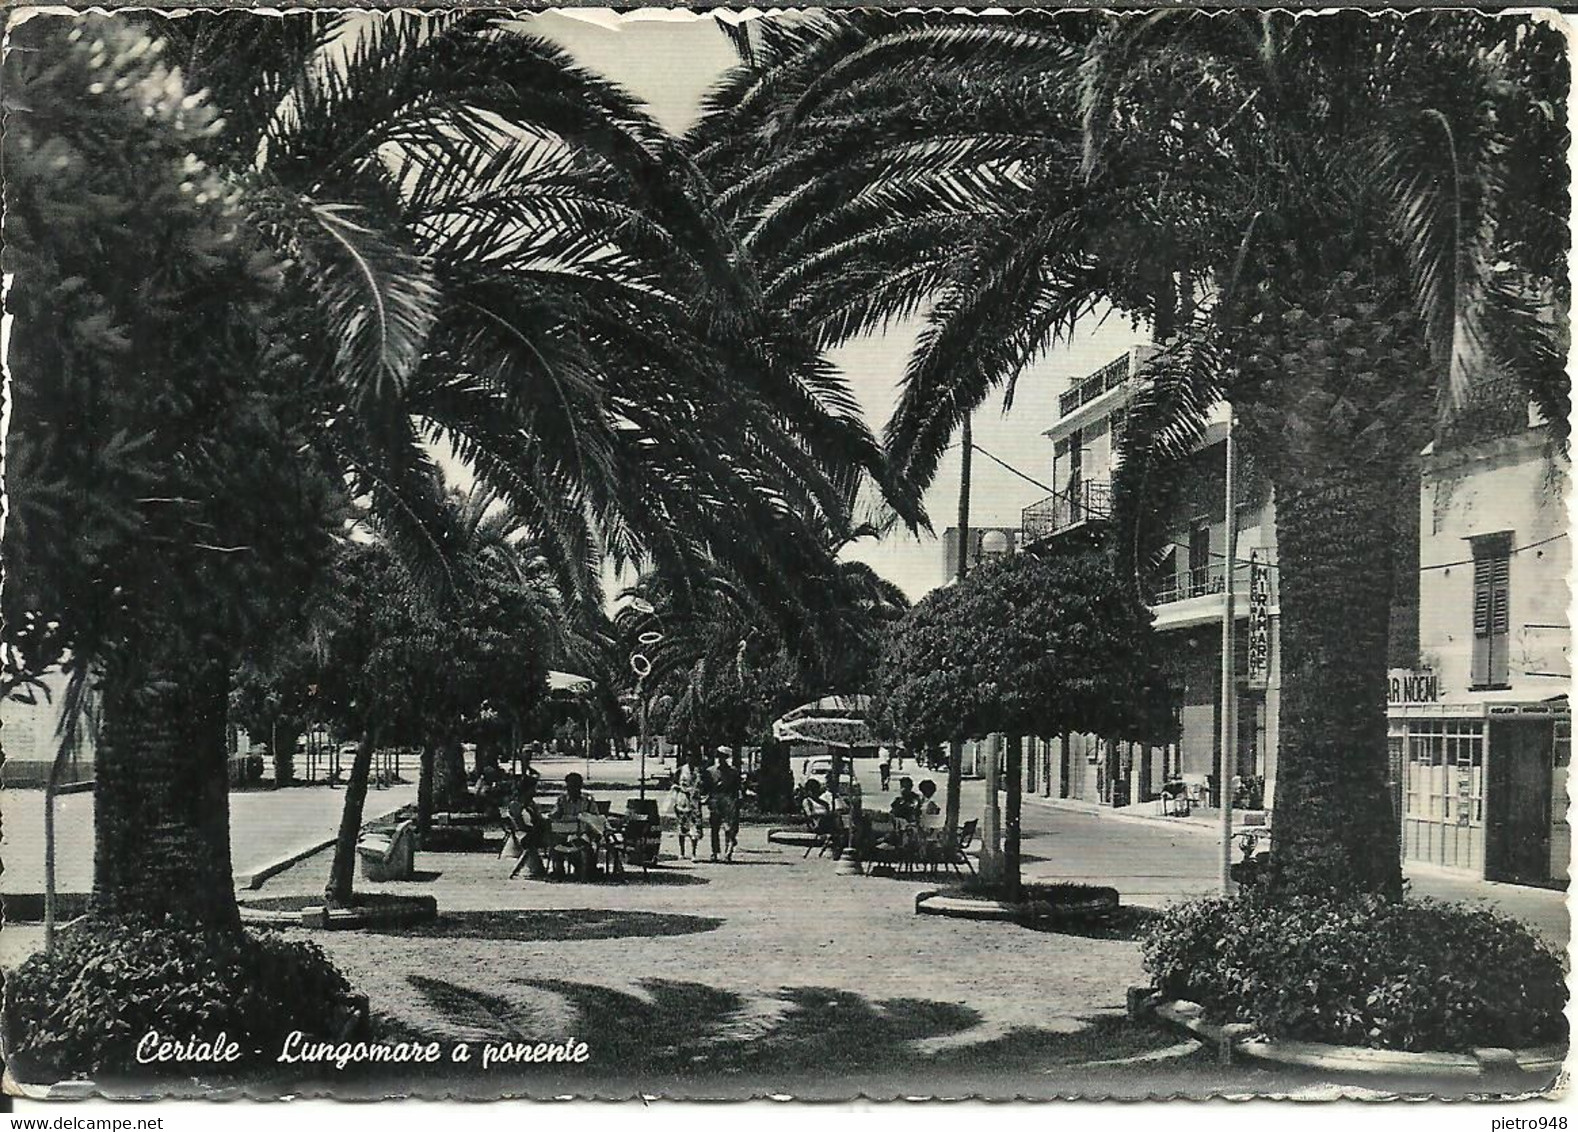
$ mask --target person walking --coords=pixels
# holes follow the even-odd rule
[[[882,761],[879,766],[880,786],[884,793],[890,789],[892,770],[892,754],[885,751]]]
[[[699,752],[692,752],[677,772],[671,792],[671,797],[678,833],[680,860],[686,859],[686,841],[690,841],[690,859],[698,859],[703,820],[703,794],[710,780],[702,765],[702,758]]]
[[[722,835],[722,848],[726,859],[731,861],[737,840],[742,777],[737,760],[731,766],[728,748],[720,747],[717,751],[716,764],[712,772],[710,799],[711,860],[718,861],[720,854],[720,831]]]

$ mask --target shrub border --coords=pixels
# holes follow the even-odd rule
[[[1468,1053],[1390,1050],[1301,1041],[1264,1038],[1251,1023],[1215,1023],[1206,1019],[1202,1005],[1188,1000],[1166,1000],[1151,986],[1136,986],[1128,991],[1128,1011],[1132,1020],[1153,1016],[1189,1035],[1215,1046],[1223,1064],[1231,1062],[1235,1055],[1287,1065],[1354,1074],[1429,1078],[1487,1079],[1527,1088],[1530,1076],[1554,1078],[1563,1068],[1568,1046],[1554,1045],[1516,1049],[1483,1046]]]

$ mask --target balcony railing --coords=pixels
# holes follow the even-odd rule
[[[1109,518],[1111,514],[1111,486],[1107,481],[1092,481],[1081,482],[1072,491],[1055,494],[1022,510],[1022,529],[1025,542],[1050,536],[1084,522]]]
[[[1072,387],[1059,398],[1059,416],[1066,416],[1110,390],[1119,387],[1131,374],[1130,355],[1125,353]]]
[[[1185,570],[1165,578],[1155,593],[1153,603],[1157,605],[1225,592],[1225,563],[1215,562],[1208,566]],[[1235,591],[1239,602],[1247,609],[1250,598],[1251,572],[1248,562],[1241,560],[1235,569]]]

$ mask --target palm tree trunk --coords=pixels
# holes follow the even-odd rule
[[[978,867],[983,880],[995,885],[1002,882],[1001,810],[998,796],[1001,766],[1001,735],[994,734],[985,738],[986,762],[984,779],[985,800],[980,829],[981,841]]]
[[[417,831],[420,842],[430,832],[432,815],[434,811],[434,782],[436,753],[434,743],[427,742],[422,745],[420,756],[417,804]]]
[[[229,840],[228,782],[225,731],[229,673],[225,665],[180,655],[178,646],[149,639],[126,651],[136,662],[121,660],[106,671],[102,723],[96,755],[94,908],[108,915],[174,915],[206,926],[239,927]]]
[[[1007,763],[1006,770],[1007,777],[1004,821],[1003,884],[1006,900],[1017,901],[1021,895],[1021,828],[1023,765],[1023,737],[1016,734],[1008,737]]]
[[[294,762],[295,744],[301,733],[299,727],[277,719],[270,729],[270,755],[274,770],[275,788],[289,786],[295,779],[295,766]]]
[[[1401,878],[1395,821],[1387,791],[1387,726],[1384,701],[1392,559],[1389,484],[1368,470],[1344,465],[1301,470],[1301,482],[1277,483],[1281,592],[1282,702],[1272,882],[1277,892],[1292,894],[1361,891],[1400,895]]]
[[[769,734],[763,741],[761,751],[761,763],[758,774],[758,802],[763,812],[788,812],[792,807],[793,775],[790,763],[790,751],[788,746],[778,741]]]
[[[366,724],[346,785],[342,815],[325,895],[326,904],[331,907],[345,907],[352,898],[357,844],[362,823],[374,747],[374,734],[371,726]]]
[[[460,741],[450,738],[440,743],[437,748],[433,789],[434,807],[440,812],[457,812],[464,807],[466,796],[466,771],[463,752]]]

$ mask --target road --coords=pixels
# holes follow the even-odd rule
[[[230,795],[231,849],[234,872],[241,876],[335,834],[343,807],[344,790],[320,785],[295,787],[280,791],[262,790],[235,792]],[[0,852],[5,871],[0,876],[0,894],[43,892],[43,792],[39,790],[6,790],[3,800]],[[56,804],[57,864],[57,890],[63,893],[91,892],[94,848],[93,794],[77,793],[59,797]],[[368,791],[365,813],[369,819],[415,801],[415,785],[409,784]]]

